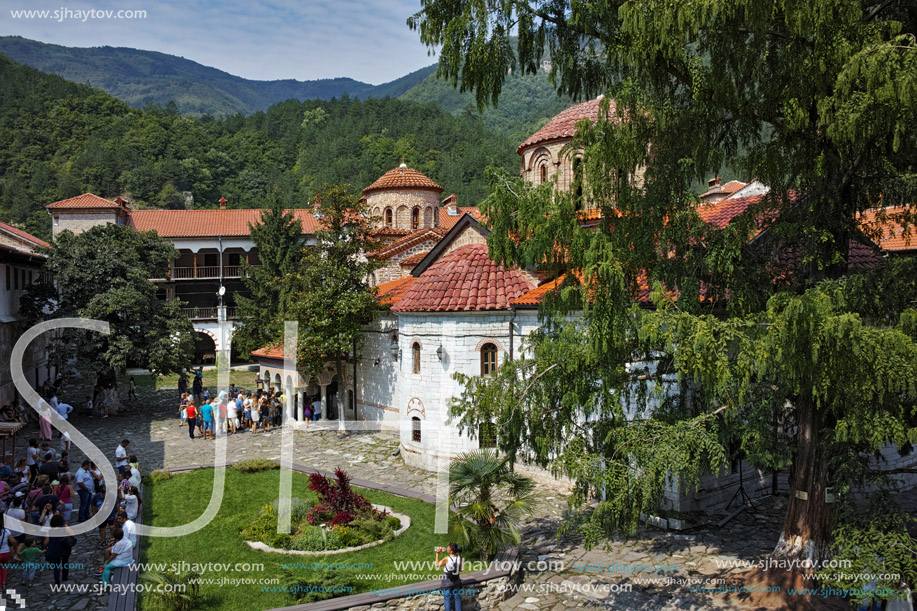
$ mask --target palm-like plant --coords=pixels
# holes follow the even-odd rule
[[[141,574],[141,580],[146,582],[152,586],[147,592],[147,601],[151,608],[166,611],[187,611],[193,609],[199,601],[199,588],[198,581],[201,575],[195,572],[176,573],[169,571],[148,571]]]
[[[453,460],[450,466],[450,496],[460,518],[461,531],[466,543],[478,548],[486,560],[492,558],[504,545],[520,543],[519,525],[521,516],[532,511],[532,500],[534,485],[531,479],[513,471],[510,467],[508,458],[501,458],[495,450],[481,449],[464,453]]]

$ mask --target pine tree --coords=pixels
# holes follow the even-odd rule
[[[232,340],[241,351],[248,352],[266,346],[282,335],[283,321],[281,317],[286,310],[290,297],[290,284],[284,279],[297,272],[304,255],[304,242],[302,224],[286,207],[286,203],[279,190],[275,189],[270,192],[259,223],[251,227],[251,236],[260,256],[260,265],[254,266],[243,260],[244,284],[248,295],[236,294],[240,322]]]

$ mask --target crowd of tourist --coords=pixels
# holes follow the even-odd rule
[[[133,558],[133,550],[137,543],[137,528],[134,521],[141,511],[140,487],[141,474],[137,455],[129,453],[129,439],[122,440],[113,453],[117,482],[106,482],[99,467],[90,460],[84,460],[74,472],[69,457],[70,440],[66,433],[60,437],[58,448],[52,447],[50,425],[43,416],[40,420],[39,439],[29,439],[25,458],[19,459],[14,468],[6,464],[0,466],[0,512],[2,519],[0,530],[0,592],[5,587],[10,567],[22,568],[23,585],[31,586],[38,573],[46,567],[52,569],[56,585],[69,579],[69,561],[73,547],[78,541],[69,525],[88,520],[98,513],[109,495],[117,495],[114,507],[99,527],[99,546],[102,559],[98,573],[107,584],[113,568],[129,564]],[[72,407],[58,400],[54,392],[46,400],[64,419],[68,417]],[[29,535],[16,528],[12,519],[39,526],[39,535]],[[52,537],[48,534],[51,528],[64,528],[68,535]]]
[[[196,439],[195,433],[206,439],[214,439],[216,434],[235,434],[245,432],[269,432],[272,428],[282,426],[284,395],[271,387],[267,390],[246,391],[231,384],[229,390],[220,392],[216,397],[211,397],[208,390],[203,387],[196,393],[183,392],[180,396],[179,412],[180,424],[188,427],[189,438]]]

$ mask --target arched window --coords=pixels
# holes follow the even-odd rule
[[[486,343],[481,348],[481,375],[486,377],[491,375],[497,370],[497,347],[491,343]]]
[[[418,342],[414,342],[412,346],[412,350],[413,374],[420,374],[420,365],[421,347]]]
[[[548,177],[548,169],[546,164],[542,164],[539,169],[540,184],[546,182]]]
[[[390,228],[393,224],[393,212],[391,208],[386,208],[384,213],[385,217],[385,225]]]
[[[411,229],[418,229],[420,222],[420,208],[413,208],[411,215]]]
[[[412,441],[419,443],[422,441],[421,428],[421,421],[419,417],[414,416],[412,419]]]

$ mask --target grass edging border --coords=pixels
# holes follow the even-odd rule
[[[318,551],[292,550],[274,548],[262,542],[252,541],[244,541],[252,549],[269,553],[273,553],[302,556],[322,556],[353,552],[371,548],[390,541],[383,539],[357,546],[332,550]],[[390,515],[398,518],[401,522],[401,526],[394,533],[392,540],[406,531],[411,526],[411,518],[407,515],[394,512],[391,508],[382,505],[372,504],[373,508],[380,511],[384,510]]]

